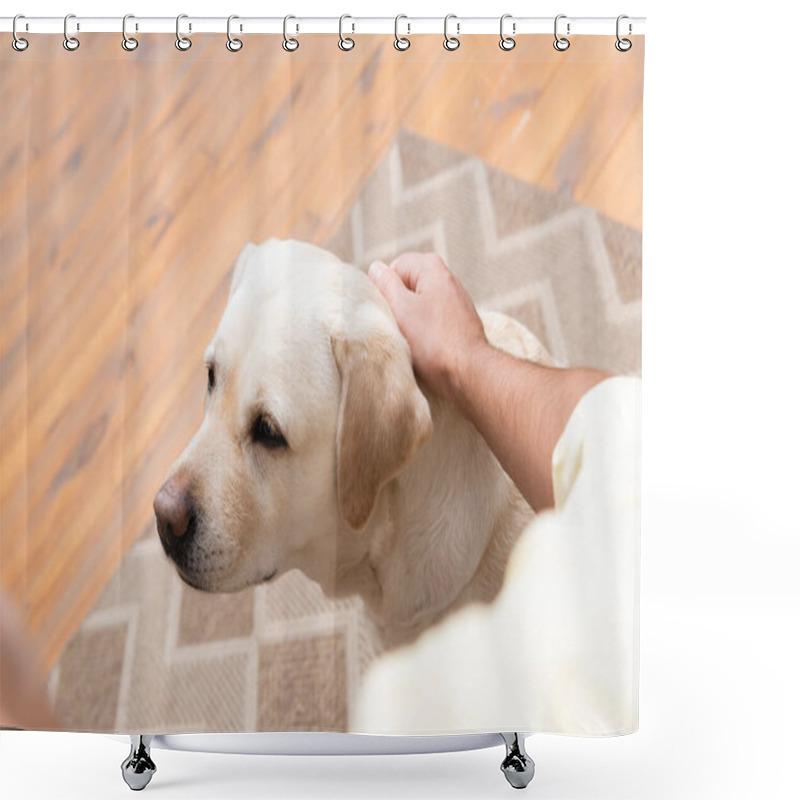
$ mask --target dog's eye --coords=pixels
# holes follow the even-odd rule
[[[215,385],[215,371],[213,366],[208,366],[208,392],[210,393],[213,389]]]
[[[252,435],[253,441],[270,449],[276,449],[284,447],[288,447],[288,443],[281,433],[270,419],[262,415],[256,418],[253,424],[252,431]]]

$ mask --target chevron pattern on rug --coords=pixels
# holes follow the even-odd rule
[[[469,157],[408,132],[401,132],[387,155],[363,189],[345,225],[327,246],[344,260],[366,269],[374,259],[390,260],[400,252],[435,250],[462,280],[476,304],[502,311],[520,320],[535,333],[560,365],[586,365],[626,374],[641,374],[641,236],[640,232],[536,186],[532,186]]]

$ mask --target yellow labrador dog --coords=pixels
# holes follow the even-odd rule
[[[358,593],[381,629],[386,646],[409,641],[452,609],[472,601],[491,601],[499,590],[510,549],[532,513],[477,431],[448,403],[426,393],[416,382],[409,349],[385,300],[367,276],[324,250],[302,242],[271,240],[259,246],[247,244],[236,262],[227,306],[207,352],[208,390],[203,423],[172,467],[154,502],[159,538],[186,583],[208,592],[233,592],[297,568],[318,583],[329,597]],[[483,311],[481,315],[489,341],[517,356],[550,363],[548,355],[528,329],[500,313]]]

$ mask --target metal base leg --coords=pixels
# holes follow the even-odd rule
[[[506,745],[506,756],[501,765],[501,769],[510,785],[515,788],[522,789],[526,787],[534,777],[535,765],[533,760],[526,754],[523,735],[519,733],[501,733]]]
[[[149,783],[157,767],[150,757],[150,744],[154,735],[130,735],[131,741],[131,748],[129,756],[122,763],[121,767],[123,779],[132,790],[138,791],[144,789]]]

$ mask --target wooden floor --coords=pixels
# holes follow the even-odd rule
[[[90,34],[75,54],[64,51],[59,36],[36,36],[26,53],[0,50],[0,580],[20,603],[47,668],[52,664],[143,527],[152,523],[152,499],[170,462],[180,452],[201,419],[205,378],[201,355],[225,305],[230,267],[244,241],[291,236],[322,244],[335,233],[361,186],[402,127],[470,153],[531,183],[564,193],[632,226],[641,228],[641,175],[643,39],[626,55],[615,51],[612,38],[574,37],[567,53],[555,53],[550,37],[523,37],[509,54],[498,49],[496,37],[468,37],[456,53],[445,52],[440,37],[418,37],[406,54],[395,51],[389,37],[359,36],[354,52],[339,53],[333,36],[305,36],[297,53],[286,54],[275,36],[248,37],[241,53],[228,54],[222,37],[197,37],[190,52],[178,53],[172,36],[146,36],[136,53],[123,52],[117,35]]]

